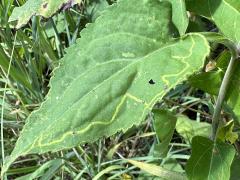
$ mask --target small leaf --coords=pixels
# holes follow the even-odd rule
[[[204,61],[210,50],[209,45],[205,38],[199,34],[190,34],[178,39],[172,40],[173,33],[171,19],[171,5],[167,2],[161,2],[157,0],[133,0],[129,1],[123,0],[111,6],[92,24],[88,25],[86,29],[82,31],[80,40],[73,46],[68,49],[68,53],[63,59],[59,68],[54,71],[54,75],[50,82],[50,90],[45,102],[41,105],[40,109],[34,112],[29,116],[26,124],[23,129],[14,149],[10,157],[6,159],[2,173],[7,169],[14,160],[20,156],[33,153],[42,153],[50,151],[56,151],[73,147],[82,143],[91,142],[105,136],[110,136],[121,130],[125,131],[133,126],[138,124],[143,121],[156,102],[164,96],[168,91],[187,78],[188,76],[202,67]],[[156,83],[154,84],[148,84],[151,79]]]
[[[167,0],[172,3],[173,15],[172,19],[180,34],[180,35],[184,35],[187,29],[189,21],[186,9],[185,0]]]
[[[178,159],[167,159],[162,166],[164,168],[168,170],[178,172],[183,173],[184,171],[181,165],[177,160]]]
[[[213,71],[196,74],[188,78],[190,84],[194,87],[202,90],[208,93],[213,95],[217,95],[219,91],[224,74],[225,73],[221,70],[216,70],[218,71]]]
[[[195,136],[200,136],[209,137],[209,136],[211,132],[211,126],[209,123],[203,122],[198,122],[194,120],[190,120],[188,117],[184,116],[179,116],[177,122],[176,126],[176,130],[187,142],[191,142],[192,138]]]
[[[233,132],[234,125],[234,121],[232,121],[234,120],[230,121],[224,125],[225,126],[219,128],[217,134],[217,138],[222,141],[224,141],[222,142],[228,141],[232,144],[235,143],[235,142],[238,138],[238,134],[235,132]]]
[[[166,157],[168,151],[168,147],[173,135],[175,128],[177,119],[175,115],[171,112],[166,110],[155,110],[153,111],[154,115],[154,126],[156,133],[157,136],[160,143],[155,145],[155,151],[156,151],[158,156],[162,157]]]
[[[90,1],[88,5],[86,7],[86,12],[87,16],[91,17],[91,21],[93,22],[95,21],[97,17],[99,17],[104,10],[106,10],[106,9],[109,5],[107,1],[108,0],[100,0],[96,1]]]
[[[213,20],[220,30],[225,36],[229,38],[236,43],[240,43],[240,33],[239,29],[240,25],[240,11],[239,4],[240,4],[238,0],[186,0],[187,8],[187,10],[194,12],[210,19]]]
[[[190,84],[194,87],[202,90],[212,95],[218,95],[219,89],[222,82],[223,77],[226,70],[231,57],[229,51],[223,51],[216,60],[217,63],[217,67],[214,71],[201,73],[193,75],[189,79]],[[240,123],[240,75],[240,61],[236,61],[236,63],[234,67],[234,71],[232,75],[229,87],[227,92],[226,99],[227,105],[231,108],[234,113],[233,117],[235,117],[235,115],[239,123]]]
[[[83,0],[28,0],[23,6],[19,7],[15,7],[9,19],[9,22],[13,21],[17,21],[16,29],[17,28],[19,28],[27,23],[33,15],[39,15],[44,17],[47,18],[51,16],[57,11],[62,8],[64,9],[72,6],[81,2]]]
[[[144,171],[155,176],[160,177],[166,179],[183,180],[187,179],[186,178],[186,176],[184,174],[168,170],[156,165],[142,162],[137,161],[133,160],[126,160],[130,163]]]
[[[60,13],[59,15],[53,17],[53,20],[54,22],[58,33],[60,33],[64,32],[65,28],[64,14]],[[46,33],[49,38],[54,36],[56,32],[55,31],[52,25],[52,23],[50,19],[44,26]]]
[[[235,155],[235,151],[234,147],[228,144],[220,142],[214,142],[210,140],[207,138],[199,136],[197,136],[193,138],[192,143],[192,154],[190,158],[187,163],[186,170],[189,179],[192,180],[217,180],[215,179],[224,180],[228,180],[230,177],[230,168],[233,161]]]
[[[222,80],[224,76],[224,74],[231,57],[230,53],[228,51],[224,51],[214,60],[216,63],[216,68],[208,72],[203,72],[190,76],[188,80],[189,80],[190,85],[194,87],[202,90],[212,95],[218,95],[220,86],[221,86]]]

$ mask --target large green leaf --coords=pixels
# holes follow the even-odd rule
[[[17,23],[16,27],[18,28],[26,24],[30,19],[33,15],[40,15],[46,18],[51,16],[58,10],[62,8],[65,8],[70,7],[76,4],[81,2],[83,0],[28,0],[23,6],[19,7],[15,7],[9,19],[9,21],[17,21]]]
[[[187,9],[201,15],[206,17],[209,18],[214,21],[222,33],[229,38],[235,42],[238,43],[240,42],[240,33],[239,29],[240,25],[240,1],[238,0],[188,0],[186,1],[187,7]]]
[[[3,173],[8,167],[17,157],[31,153],[43,153],[49,151],[56,151],[67,148],[73,147],[81,143],[94,141],[103,136],[109,136],[121,130],[126,130],[135,124],[139,124],[151,110],[154,104],[165,95],[166,92],[185,79],[189,75],[198,70],[203,64],[204,60],[209,53],[209,45],[205,38],[199,34],[189,34],[168,44],[172,36],[171,15],[171,5],[167,2],[160,2],[157,0],[133,0],[129,1],[123,0],[112,6],[92,24],[88,25],[86,29],[82,31],[80,40],[75,45],[68,49],[68,53],[61,62],[60,68],[55,71],[50,83],[51,88],[46,100],[39,109],[30,115],[11,155],[4,164]]]
[[[193,138],[192,143],[192,154],[187,164],[186,171],[189,179],[192,180],[217,180],[215,179],[224,180],[228,180],[230,177],[230,169],[235,155],[235,151],[234,147],[228,144],[220,142],[214,142],[210,140],[207,138],[199,136],[197,136]]]

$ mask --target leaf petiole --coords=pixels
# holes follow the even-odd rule
[[[236,45],[230,45],[229,48],[231,52],[232,56],[226,72],[223,79],[219,92],[215,108],[212,120],[212,130],[211,139],[215,141],[216,140],[216,136],[220,121],[220,117],[223,104],[227,92],[234,68],[235,63],[239,56],[239,52]]]

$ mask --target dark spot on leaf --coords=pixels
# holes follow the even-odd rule
[[[44,10],[46,7],[47,9],[48,3],[44,3],[43,6]]]
[[[151,79],[150,81],[149,79],[149,84],[154,85],[155,83],[153,79]]]

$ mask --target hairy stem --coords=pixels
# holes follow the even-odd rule
[[[226,94],[226,92],[227,92],[234,68],[235,63],[238,57],[238,55],[237,51],[232,49],[232,56],[226,72],[223,79],[219,92],[215,108],[212,120],[212,132],[211,139],[215,141],[216,140],[216,136],[220,121],[221,111]]]

